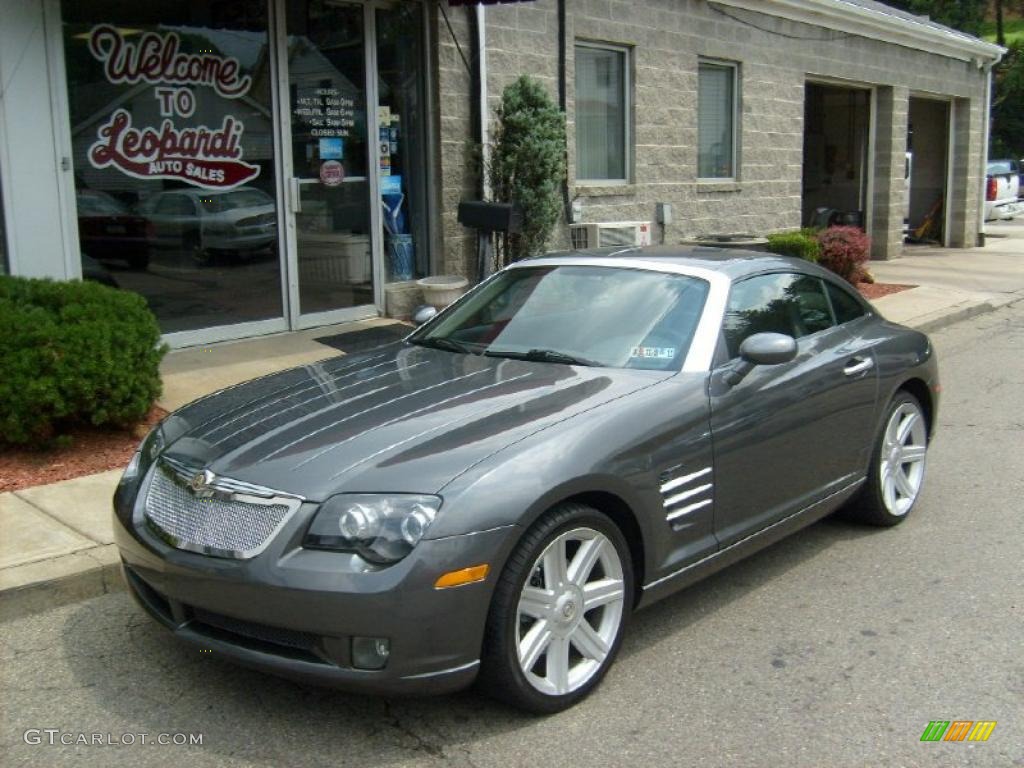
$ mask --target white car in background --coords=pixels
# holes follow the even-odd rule
[[[186,250],[200,264],[209,263],[216,254],[240,255],[275,247],[277,242],[276,210],[273,198],[262,190],[252,187],[241,187],[227,191],[216,191],[192,189],[180,189],[163,191],[144,201],[138,208],[138,213],[150,221],[154,247]]]

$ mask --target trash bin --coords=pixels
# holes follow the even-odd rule
[[[415,260],[415,251],[412,234],[388,234],[387,243],[389,258],[389,263],[392,279],[396,281],[404,281],[413,279]]]

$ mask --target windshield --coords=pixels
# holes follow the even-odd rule
[[[467,297],[436,323],[411,337],[413,343],[473,354],[575,364],[653,370],[678,370],[685,359],[709,289],[706,281],[689,276],[628,268],[566,265],[562,266],[517,268],[505,271]]]

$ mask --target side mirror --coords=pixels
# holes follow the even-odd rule
[[[734,386],[744,379],[753,368],[759,365],[775,365],[785,363],[795,359],[797,352],[797,344],[794,338],[785,334],[773,333],[756,333],[745,339],[740,346],[740,361],[724,375],[724,382],[730,386]]]
[[[421,326],[433,319],[438,314],[438,310],[434,307],[430,305],[422,305],[415,309],[412,319],[416,326]]]

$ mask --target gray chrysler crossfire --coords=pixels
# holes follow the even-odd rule
[[[487,280],[400,342],[267,376],[212,394],[170,415],[142,442],[115,494],[116,534],[130,591],[150,615],[182,639],[240,664],[306,681],[383,694],[448,692],[478,680],[491,694],[533,712],[554,712],[576,703],[598,684],[616,655],[631,613],[839,509],[866,523],[891,527],[909,515],[922,486],[939,391],[935,354],[926,335],[886,321],[847,284],[815,264],[762,254],[704,249],[657,248],[569,253],[518,262]]]

